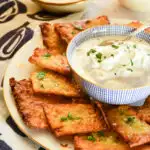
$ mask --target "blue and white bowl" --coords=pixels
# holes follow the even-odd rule
[[[94,28],[91,28],[80,33],[72,40],[68,46],[67,51],[67,58],[70,65],[74,74],[75,74],[75,78],[77,81],[81,86],[87,93],[89,95],[95,99],[99,100],[99,101],[111,104],[126,104],[137,105],[141,105],[143,104],[145,99],[150,95],[150,86],[145,86],[137,88],[129,89],[111,89],[111,87],[109,88],[103,88],[98,85],[95,84],[90,81],[89,81],[82,76],[80,76],[77,72],[75,68],[73,68],[72,61],[71,62],[72,58],[73,51],[75,51],[78,46],[85,41],[92,38],[104,36],[115,35],[127,35],[134,31],[136,29],[129,27],[125,26],[113,25],[107,25],[103,26],[99,26]],[[148,42],[150,42],[150,34],[146,34],[145,32],[141,32],[136,35],[137,37],[145,40]]]

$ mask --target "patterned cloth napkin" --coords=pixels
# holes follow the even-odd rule
[[[25,134],[20,131],[13,120],[9,114],[4,102],[2,94],[2,83],[5,70],[9,62],[16,52],[20,49],[34,37],[35,27],[39,25],[41,23],[47,21],[52,21],[57,19],[64,20],[76,19],[80,19],[82,14],[83,13],[78,13],[69,15],[69,14],[61,16],[56,15],[48,13],[44,11],[37,5],[30,0],[0,0],[0,35],[0,150],[24,150],[22,149],[31,150],[43,150],[45,149],[36,144],[31,141]]]

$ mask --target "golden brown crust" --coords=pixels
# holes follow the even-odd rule
[[[80,89],[78,88],[76,84],[72,83],[69,79],[61,75],[57,74],[53,72],[41,71],[36,71],[31,74],[31,78],[30,76],[33,86],[33,90],[37,93],[53,94],[57,95],[61,95],[71,97],[80,97],[81,95]],[[39,75],[41,74],[45,74],[44,75],[43,79],[40,79]]]
[[[27,126],[31,128],[42,129],[48,129],[48,125],[45,117],[43,111],[43,105],[46,105],[56,103],[67,103],[70,101],[65,98],[58,96],[51,95],[47,96],[39,95],[35,95],[32,88],[32,84],[30,80],[26,80],[26,79],[18,81],[17,81],[13,78],[10,79],[10,84],[14,98],[15,99],[18,110],[23,120]]]
[[[55,104],[57,105],[52,105],[44,106],[44,109],[46,116],[51,128],[54,132],[57,137],[69,135],[73,135],[79,133],[86,133],[98,131],[106,128],[105,124],[102,118],[100,115],[98,110],[95,110],[93,106],[89,104]]]
[[[59,54],[53,54],[50,50],[46,49],[44,49],[36,48],[34,51],[33,55],[29,58],[29,62],[33,64],[37,65],[42,68],[44,69],[48,69],[59,73],[65,75],[67,75],[71,73],[71,72],[66,56]]]
[[[141,22],[137,21],[133,21],[127,24],[126,25],[130,27],[137,28],[141,27],[143,24]]]
[[[105,132],[101,131],[100,132],[102,134],[99,134],[99,132],[91,134],[87,135],[75,136],[74,139],[75,150],[130,150],[129,146],[115,133],[110,131]],[[91,135],[93,137],[93,141],[88,139]]]
[[[139,118],[145,121],[150,124],[150,98],[149,96],[146,100],[145,104],[142,106],[138,108],[137,114]]]
[[[133,21],[127,24],[126,25],[130,27],[137,28],[141,27],[141,26],[144,24],[138,21]],[[150,33],[150,28],[146,28],[145,31],[146,33]]]
[[[59,23],[55,24],[55,28],[60,35],[63,40],[67,42],[65,43],[69,43],[72,38],[77,34],[82,31],[88,28],[101,25],[105,25],[109,24],[109,20],[108,20],[107,16],[102,16],[98,17],[95,19],[84,21],[80,21],[72,23]]]
[[[136,115],[136,113],[131,107],[127,106],[121,106],[119,107],[111,110],[107,113],[108,119],[108,120],[115,131],[119,133],[124,139],[125,141],[129,143],[130,147],[134,147],[146,143],[150,142],[150,126],[144,122],[139,119]]]
[[[53,24],[45,23],[44,23],[40,25],[43,41],[43,43],[46,47],[47,48],[53,51],[54,51],[59,54],[63,54],[66,50],[67,45],[66,44],[59,36],[60,35],[56,32],[54,27]]]

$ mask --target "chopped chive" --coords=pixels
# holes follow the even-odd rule
[[[44,79],[45,75],[46,77],[46,72],[40,72],[37,74],[37,78],[41,80]]]
[[[130,60],[131,66],[135,65],[134,64],[131,58]]]
[[[137,48],[136,43],[135,45],[134,43],[133,48]]]
[[[127,70],[132,72],[134,71],[130,68],[127,68]]]
[[[91,49],[87,52],[87,56],[88,56],[92,53],[95,53],[97,51],[95,49]]]
[[[83,30],[83,27],[81,25],[77,24],[73,24],[74,28],[78,30]]]
[[[42,84],[39,86],[42,88],[44,88],[44,85]]]
[[[150,56],[150,54],[146,54],[149,56]]]
[[[63,121],[67,121],[69,119],[66,117],[61,117],[60,120]]]
[[[114,73],[114,75],[117,75],[117,73]]]
[[[86,138],[90,141],[94,141],[92,142],[96,141],[96,138],[92,135],[91,135]]]
[[[102,131],[98,131],[97,134],[99,136],[104,136],[104,132]]]
[[[122,65],[124,67],[127,65]]]
[[[99,63],[103,62],[101,60],[97,60],[98,64]]]
[[[105,59],[108,57],[104,56],[104,60]]]
[[[113,44],[112,47],[116,49],[120,48],[119,47],[119,46]]]
[[[77,33],[74,31],[72,31],[71,34],[73,34],[73,35]]]
[[[102,56],[102,52],[101,54],[100,52],[96,54],[97,59],[100,59],[101,61]]]
[[[128,118],[124,121],[128,124],[130,124],[134,123],[135,119],[135,117],[134,116],[131,116],[127,117]]]
[[[114,54],[111,54],[112,57],[114,57]]]
[[[72,120],[73,118],[71,113],[69,112],[67,117],[68,117],[69,120]]]
[[[73,117],[71,113],[69,112],[67,117],[61,117],[60,120],[63,121],[74,120],[78,120],[82,118],[78,117]]]
[[[43,55],[44,58],[48,58],[52,55],[49,53],[47,53]]]

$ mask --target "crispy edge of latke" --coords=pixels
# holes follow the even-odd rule
[[[67,45],[60,37],[58,33],[55,29],[54,24],[47,23],[43,23],[39,25],[41,26],[40,27],[42,35],[43,43],[46,47],[47,48],[51,50],[57,52],[55,53],[64,54],[62,53],[66,52]]]
[[[99,17],[89,20],[84,20],[68,23],[57,23],[54,25],[56,30],[60,35],[60,36],[62,39],[63,40],[67,43],[69,43],[74,36],[80,32],[91,27],[95,27],[101,25],[105,25],[110,24],[109,20],[107,16],[97,16]],[[74,27],[74,24],[80,25],[82,28],[82,30],[79,30]]]
[[[31,73],[30,78],[32,82],[34,92],[37,93],[49,94],[60,95],[68,97],[82,97],[82,95],[83,95],[81,90],[78,85],[74,83],[66,77],[51,71],[47,71],[48,75],[49,75],[53,76],[56,80],[59,79],[63,81],[65,83],[63,83],[65,87],[65,84],[69,84],[67,85],[70,86],[70,90],[69,88],[70,91],[72,87],[72,92],[68,92],[67,95],[65,90],[65,92],[61,92],[61,89],[58,90],[50,89],[46,91],[47,90],[42,90],[36,87],[35,86],[35,85],[38,80],[39,83],[39,80],[34,77],[39,71],[35,71]]]
[[[124,140],[129,144],[130,148],[131,148],[145,144],[149,142],[150,142],[150,133],[146,135],[142,135],[143,138],[140,137],[142,136],[138,136],[139,138],[140,139],[136,142],[133,141],[133,138],[132,140],[128,138],[125,134],[123,134],[121,130],[121,133],[118,129],[119,126],[115,123],[117,122],[113,123],[111,123],[110,119],[109,121],[109,117],[108,118],[108,120],[110,124],[114,131],[118,133],[121,137],[123,137]],[[148,125],[147,123],[139,119],[135,110],[130,106],[126,105],[121,105],[123,106],[118,106],[118,108],[117,108],[112,109],[107,112],[107,116],[108,116],[110,116],[108,114],[109,112],[111,117],[113,113],[112,111],[114,111],[116,109],[116,110],[121,108],[125,108],[129,109],[129,110],[131,114],[131,116],[133,116],[137,118],[139,120],[147,125]],[[133,135],[134,137],[136,136],[134,135]]]
[[[50,49],[36,48],[33,53],[32,56],[29,57],[28,61],[33,64],[37,65],[42,68],[45,69],[53,71],[59,73],[63,75],[69,75],[71,72],[71,70],[68,63],[66,56],[59,54],[56,53],[56,55],[54,50],[54,52],[49,50]],[[49,59],[47,58],[44,59],[49,61],[49,64],[48,65],[43,63],[42,59],[41,61],[42,58],[41,57],[45,54],[50,54]],[[59,66],[57,62],[56,64],[56,59],[57,61],[59,57]],[[53,60],[50,59],[53,57]],[[54,60],[55,57],[55,62]],[[50,63],[51,60],[51,65]]]
[[[52,105],[44,106],[44,111],[47,117],[48,122],[51,129],[56,136],[57,137],[69,136],[77,134],[83,134],[93,132],[92,130],[91,132],[91,128],[89,132],[89,130],[86,130],[82,132],[83,131],[78,131],[77,133],[69,132],[65,132],[61,131],[61,133],[59,132],[58,131],[59,128],[61,128],[61,125],[58,129],[58,127],[54,127],[51,122],[50,120],[53,118],[48,117],[48,111],[47,111],[50,107],[51,109],[49,110],[52,110],[52,108],[57,107],[58,107],[59,103],[56,107],[56,105]],[[100,116],[100,112],[101,113],[98,109],[94,110],[96,109],[91,105],[89,104],[76,104],[72,103],[74,104],[64,104],[65,107],[65,105],[70,105],[71,108],[71,105],[78,105],[91,106],[91,109],[92,107],[94,111],[95,110],[95,113],[97,118],[98,116],[101,121],[100,126],[102,126],[102,129],[95,129],[94,128],[95,132],[100,130],[104,130],[108,128],[107,127],[104,120],[103,121],[103,116]],[[61,107],[63,106],[61,103],[60,105],[62,105]],[[63,124],[62,127],[64,126]]]
[[[9,81],[12,92],[15,102],[15,103],[17,107],[17,111],[18,109],[19,114],[21,117],[23,121],[29,128],[40,129],[48,129],[48,124],[46,124],[42,127],[36,126],[32,124],[34,123],[31,123],[31,120],[29,120],[28,116],[26,116],[21,108],[19,101],[21,100],[22,102],[22,98],[20,98],[20,96],[16,94],[15,90],[14,89],[17,83],[19,83],[19,81],[16,81],[15,78],[10,78],[10,80]],[[20,81],[24,81],[27,79],[22,79],[24,80],[20,80]],[[42,105],[41,108],[42,110]],[[43,113],[44,115],[44,112]],[[46,122],[46,119],[45,120]]]

